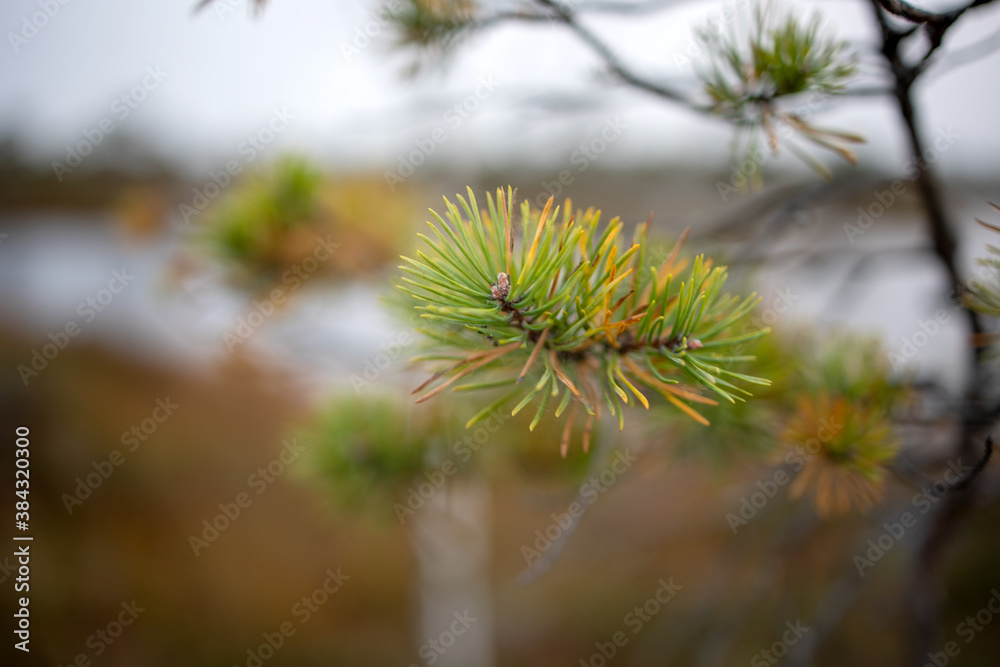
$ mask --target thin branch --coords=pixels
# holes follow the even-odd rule
[[[945,484],[939,480],[933,480],[923,472],[910,460],[899,457],[892,471],[903,481],[913,488],[935,498],[940,498],[949,493],[958,492],[966,490],[974,479],[980,474],[991,458],[994,447],[992,437],[988,436],[985,441],[983,454],[979,457],[972,467],[953,483]]]
[[[829,199],[848,197],[856,190],[869,183],[869,179],[860,179],[852,174],[848,176],[805,186],[794,192],[781,191],[776,199],[780,198],[780,204],[764,217],[751,236],[734,255],[734,262],[762,256],[761,251],[773,246],[773,239],[781,236],[796,221],[801,214]],[[746,225],[746,206],[738,208],[735,221],[742,219],[738,224]],[[770,209],[771,203],[765,204]]]
[[[720,558],[709,567],[716,574],[699,593],[700,601],[684,618],[657,618],[645,635],[649,642],[661,637],[661,644],[656,648],[660,665],[693,664],[697,667],[728,664],[732,648],[747,623],[753,620],[753,615],[745,613],[746,606],[758,604],[764,593],[782,584],[780,578],[788,568],[788,562],[800,548],[814,538],[821,522],[812,510],[796,512],[792,519],[776,523],[777,529],[762,547],[760,537],[737,538],[734,546],[725,550]],[[678,660],[679,654],[688,651],[697,654],[697,662]],[[687,640],[672,644],[662,643],[662,637],[678,637]],[[749,562],[754,575],[746,579],[743,569]],[[763,562],[754,558],[756,553],[770,554]],[[667,625],[671,625],[669,633],[665,631]],[[737,610],[727,614],[726,609]]]
[[[553,21],[554,17],[548,13],[518,10],[513,11],[502,11],[494,13],[472,21],[468,25],[468,29],[479,30],[486,29],[505,22],[535,22],[548,23]]]
[[[655,13],[693,0],[643,0],[636,2],[620,2],[613,0],[590,0],[592,1],[574,3],[574,10],[578,13],[603,13],[625,15],[638,15]]]
[[[836,98],[863,97],[870,97],[883,96],[892,94],[892,89],[879,86],[869,86],[867,87],[849,88],[837,94]]]
[[[552,568],[578,526],[586,515],[587,510],[592,506],[592,502],[584,493],[584,481],[578,490],[572,504],[576,504],[582,508],[580,515],[551,542],[549,548],[533,563],[518,575],[517,580],[520,585],[527,585],[532,583]],[[603,471],[613,449],[614,438],[605,432],[598,440],[597,446],[591,455],[586,474],[586,480],[596,476]]]
[[[916,7],[903,0],[875,0],[877,6],[888,13],[912,23],[922,25],[929,42],[927,50],[916,65],[910,68],[911,78],[923,71],[930,65],[932,56],[942,44],[945,34],[958,19],[966,12],[973,8],[989,4],[994,0],[974,0],[967,5],[948,12],[932,12]],[[901,38],[912,33],[912,29],[905,33],[895,32]]]
[[[811,632],[789,651],[786,663],[789,667],[802,667],[813,664],[816,652],[830,633],[837,628],[844,617],[856,601],[862,589],[863,578],[858,576],[852,564],[828,591],[814,613],[813,619],[810,624]],[[941,491],[929,483],[924,485],[924,492],[939,498],[948,493],[965,489],[981,472],[990,458],[993,448],[992,438],[986,438],[984,453],[977,463],[958,480]],[[885,512],[884,516],[887,520],[893,512]],[[882,526],[882,521],[877,521],[876,525]]]
[[[200,0],[194,8],[192,13],[199,13],[214,2],[214,0]],[[254,4],[253,13],[256,16],[263,8],[267,0],[253,0]]]
[[[895,78],[894,93],[901,119],[907,132],[910,145],[910,152],[918,167],[916,181],[926,211],[930,237],[936,254],[946,270],[951,284],[949,289],[958,289],[960,294],[964,283],[957,267],[957,243],[953,232],[947,220],[939,190],[928,165],[922,158],[925,147],[919,129],[912,97],[912,86],[920,70],[904,64],[899,50],[900,40],[890,29],[883,14],[882,5],[888,0],[871,0],[877,23],[881,27],[883,36],[882,53]],[[964,309],[973,335],[981,334],[984,330],[979,316],[971,310]],[[973,365],[978,364],[979,352],[973,351]]]
[[[964,48],[947,53],[938,60],[938,64],[929,72],[928,79],[935,79],[952,70],[983,58],[997,51],[1000,47],[1000,31],[999,29],[986,38]]]
[[[914,6],[903,0],[878,0],[878,4],[886,11],[896,16],[913,23],[935,23],[949,19],[952,21],[968,8],[964,8],[945,13],[937,13],[928,11]]]
[[[994,448],[992,437],[986,437],[984,448],[984,453],[970,469],[955,482],[947,486],[944,490],[940,491],[935,487],[927,493],[931,493],[937,497],[956,491],[962,491],[968,488],[970,484],[983,470],[991,457]]]
[[[535,0],[545,11],[540,12],[520,10],[499,12],[469,21],[461,28],[465,32],[480,31],[508,22],[550,23],[555,22],[565,25],[582,41],[600,56],[612,73],[627,84],[684,106],[696,112],[707,113],[681,92],[669,86],[651,81],[632,71],[609,46],[595,34],[579,22],[577,17],[580,12],[605,13],[617,12],[626,13],[657,9],[666,4],[664,0],[652,0],[642,3],[616,3],[612,2],[590,3],[578,7],[570,8],[551,0]]]
[[[916,9],[901,0],[871,0],[874,16],[882,36],[882,54],[895,80],[894,95],[909,140],[911,156],[918,162],[917,184],[927,215],[928,230],[935,253],[948,274],[951,294],[964,294],[964,284],[959,273],[956,240],[947,220],[942,200],[928,164],[923,161],[924,146],[913,102],[912,88],[915,81],[928,65],[930,55],[941,43],[945,33],[959,16],[972,7],[988,4],[989,0],[977,0],[964,8],[947,14],[938,15]],[[910,618],[911,632],[909,647],[913,664],[923,664],[925,656],[933,648],[940,622],[939,590],[942,565],[947,547],[952,541],[960,523],[973,505],[974,493],[947,494],[935,512],[917,550],[904,604]],[[971,343],[985,331],[978,313],[963,308],[972,334],[967,347],[968,375],[961,418],[961,431],[955,442],[955,453],[960,456],[970,452],[983,432],[982,392],[986,379],[982,351]],[[931,45],[921,62],[912,66],[903,61],[900,51],[901,34],[888,25],[887,12],[924,25]],[[979,478],[972,476],[963,484],[970,486]]]
[[[680,104],[697,111],[700,110],[685,95],[671,88],[650,81],[640,76],[627,67],[613,51],[599,38],[592,32],[578,21],[576,16],[571,10],[552,0],[536,0],[537,3],[551,10],[555,14],[554,18],[565,25],[602,58],[613,73],[625,82],[635,87]]]
[[[945,25],[952,23],[967,11],[976,7],[989,4],[994,0],[974,0],[964,7],[947,12],[932,12],[914,6],[903,0],[877,0],[879,5],[887,12],[913,23]]]
[[[808,624],[810,631],[796,644],[789,649],[785,664],[789,667],[805,667],[815,664],[815,654],[832,633],[837,629],[847,614],[858,600],[867,582],[859,576],[852,560],[839,577],[830,585],[812,612],[812,617]],[[884,520],[888,520],[894,515],[892,511],[886,510],[878,522],[871,522],[880,527]]]

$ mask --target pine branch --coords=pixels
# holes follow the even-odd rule
[[[422,330],[431,345],[455,360],[415,390],[418,403],[429,399],[466,377],[487,376],[482,380],[453,387],[465,391],[505,387],[514,415],[531,405],[536,409],[530,428],[537,426],[552,400],[557,418],[572,405],[567,430],[573,419],[599,417],[602,405],[623,425],[625,406],[636,402],[649,409],[648,391],[658,395],[697,421],[708,423],[690,404],[736,403],[751,394],[742,386],[769,382],[732,369],[743,360],[730,358],[727,347],[760,338],[767,330],[733,333],[758,300],[754,294],[744,298],[722,292],[727,272],[700,255],[691,262],[680,256],[680,242],[661,266],[652,266],[645,248],[648,221],[637,228],[632,245],[620,252],[623,225],[617,218],[603,225],[599,210],[573,211],[569,201],[561,211],[551,198],[540,213],[523,201],[517,222],[513,190],[498,189],[482,211],[470,188],[467,199],[458,195],[458,206],[447,200],[444,218],[432,210],[431,236],[420,235],[429,249],[405,260],[399,288],[410,295],[428,326]]]

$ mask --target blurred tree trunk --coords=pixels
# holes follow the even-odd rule
[[[490,490],[485,480],[460,478],[453,479],[432,496],[414,518],[413,549],[418,564],[419,634],[420,658],[425,665],[432,659],[435,667],[493,667],[495,663],[490,572],[491,556],[491,539]]]

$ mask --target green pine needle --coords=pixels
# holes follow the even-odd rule
[[[699,255],[692,263],[679,255],[681,240],[666,261],[654,267],[646,243],[646,225],[635,233],[633,244],[620,253],[624,225],[617,219],[602,225],[598,210],[574,211],[569,201],[560,210],[551,199],[540,213],[525,202],[516,208],[511,188],[486,197],[487,207],[481,210],[471,190],[454,205],[446,199],[446,216],[431,212],[433,237],[419,235],[427,247],[406,261],[398,287],[413,299],[413,307],[429,322],[423,332],[428,351],[421,358],[437,364],[437,373],[416,392],[420,402],[450,387],[455,392],[515,387],[489,408],[513,402],[512,415],[535,403],[531,430],[548,414],[558,418],[577,402],[585,409],[568,410],[570,418],[599,414],[603,403],[623,427],[624,405],[649,405],[648,390],[702,423],[706,422],[689,404],[718,404],[701,393],[703,389],[732,404],[750,393],[732,382],[766,386],[769,381],[727,368],[750,360],[729,353],[727,348],[761,337],[767,330],[746,332],[738,327],[759,299],[723,293],[726,269]]]

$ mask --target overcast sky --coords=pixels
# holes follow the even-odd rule
[[[610,165],[655,164],[704,158],[714,167],[725,165],[729,127],[640,93],[610,88],[592,76],[598,61],[589,50],[559,28],[547,25],[506,27],[490,31],[461,49],[447,71],[408,80],[401,75],[408,58],[390,51],[390,31],[384,30],[349,58],[344,49],[374,16],[378,3],[350,0],[273,0],[254,18],[246,0],[218,0],[218,6],[193,15],[194,0],[174,0],[142,3],[128,0],[6,0],[0,6],[4,43],[0,49],[0,133],[14,133],[26,146],[54,157],[102,126],[147,138],[157,148],[199,169],[233,158],[245,159],[240,142],[269,126],[282,126],[266,153],[297,150],[342,166],[388,166],[435,131],[446,138],[429,160],[489,167],[519,159],[547,166],[565,164],[576,143],[598,136],[609,121],[624,127],[601,159]],[[942,169],[983,175],[1000,167],[1000,133],[995,128],[1000,99],[1000,52],[934,79],[920,89],[925,128],[932,133],[950,128],[956,139],[939,161]],[[682,2],[652,19],[600,18],[591,24],[641,72],[670,78],[691,76],[691,69],[676,62],[690,45],[694,27],[723,5],[713,2]],[[902,137],[888,100],[868,100],[831,109],[820,124],[859,131],[870,139],[860,152],[863,162],[892,170],[902,169]],[[868,0],[795,1],[800,8],[819,7],[839,35],[861,44],[874,42]],[[965,19],[949,36],[947,48],[960,48],[1000,31],[1000,3]],[[594,104],[553,110],[529,102],[543,93],[571,101],[580,95]],[[45,6],[59,9],[37,29],[27,27]],[[457,103],[476,108],[465,119],[448,110]],[[924,0],[922,7],[947,7],[950,3]],[[283,125],[274,120],[275,109],[291,119]]]

